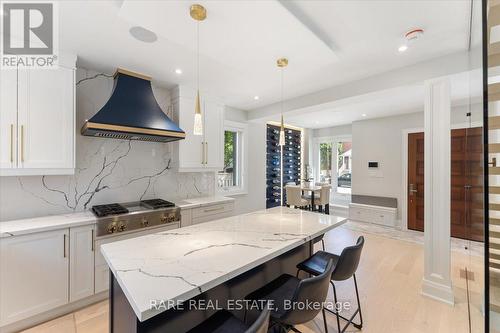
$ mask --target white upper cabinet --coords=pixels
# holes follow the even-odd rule
[[[223,169],[223,159],[224,129],[223,125],[224,117],[224,107],[215,101],[205,100],[204,103],[204,124],[205,156],[205,166],[219,171]]]
[[[16,167],[17,163],[17,70],[13,69],[6,69],[1,71],[0,80],[0,169],[11,169]]]
[[[179,141],[179,145],[180,163],[179,168],[203,168],[204,152],[204,136],[193,135],[194,119],[194,107],[195,103],[194,99],[179,96],[176,102],[180,111],[179,113],[178,120],[180,128],[184,130],[186,134],[186,138]],[[187,110],[192,110],[191,114]]]
[[[74,61],[72,66],[68,67],[60,65],[57,69],[18,69],[17,73],[11,70],[2,70],[0,86],[2,91],[1,118],[1,132],[0,151],[1,157],[0,176],[74,174],[75,158],[75,68]]]
[[[173,92],[174,119],[186,133],[186,139],[180,140],[176,148],[176,153],[178,157],[179,167],[179,172],[191,172],[220,171],[223,167],[223,136],[224,106],[221,102],[214,98],[201,94],[200,98],[203,120],[203,135],[197,136],[193,134],[195,102],[195,90],[184,87],[177,87]]]

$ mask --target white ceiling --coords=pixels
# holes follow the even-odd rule
[[[322,128],[349,124],[355,121],[424,111],[424,82],[420,84],[408,85],[343,99],[323,105],[318,105],[312,110],[295,110],[293,115],[286,115],[286,124],[307,128]],[[469,72],[460,73],[449,76],[452,106],[472,104],[481,102],[482,85],[481,80],[481,70],[477,69]]]
[[[287,1],[285,7],[278,1],[214,1],[197,1],[204,4],[208,12],[208,19],[200,25],[201,69],[201,86],[203,90],[218,96],[231,106],[249,110],[276,102],[280,97],[280,77],[275,65],[276,57],[289,56],[290,64],[285,73],[285,98],[291,98],[411,64],[463,50],[467,48],[469,1],[442,0],[422,1]],[[59,7],[60,49],[78,54],[79,65],[111,73],[119,66],[152,75],[154,80],[168,86],[176,84],[195,86],[196,81],[195,24],[188,15],[189,1],[135,1],[101,0],[97,1],[61,1]],[[397,49],[406,30],[419,26],[425,30],[425,36],[404,54],[399,54]],[[159,37],[156,43],[143,43],[130,36],[129,29],[137,24],[154,31]],[[184,71],[180,76],[174,73],[177,67]],[[254,95],[260,95],[258,102],[253,99]]]

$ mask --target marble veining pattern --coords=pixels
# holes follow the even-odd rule
[[[277,207],[269,210],[235,216],[183,228],[104,245],[100,249],[138,318],[143,321],[161,312],[150,308],[151,301],[174,301],[187,300],[260,264],[310,240],[342,224],[345,218],[282,207]]]
[[[215,175],[211,173],[178,173],[176,159],[173,155],[173,146],[178,143],[157,143],[87,137],[80,135],[80,128],[86,119],[90,118],[107,102],[113,87],[113,79],[88,70],[77,69],[77,81],[81,81],[76,90],[76,163],[75,174],[71,176],[40,176],[2,177],[0,189],[0,221],[4,221],[88,210],[92,205],[105,203],[135,201],[149,198],[158,197],[173,201],[203,196],[213,196],[215,191]],[[153,91],[161,108],[171,117],[170,92],[164,88],[153,87]]]

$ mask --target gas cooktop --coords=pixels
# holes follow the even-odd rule
[[[180,221],[180,208],[176,207],[174,203],[161,199],[150,199],[135,202],[106,204],[104,205],[96,205],[92,207],[93,213],[98,217],[97,226],[96,237],[99,237],[120,232],[129,232],[146,228],[156,227],[168,223],[172,223]]]
[[[149,199],[136,202],[132,202],[119,204],[117,203],[98,205],[92,206],[92,210],[94,214],[98,217],[105,217],[107,216],[125,214],[131,212],[135,212],[143,210],[148,210],[175,207],[174,203],[161,199]]]

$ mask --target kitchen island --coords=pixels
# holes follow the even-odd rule
[[[295,265],[313,252],[313,240],[345,222],[344,218],[283,207],[275,208],[226,218],[201,224],[103,245],[100,249],[110,269],[110,332],[184,332],[195,326],[216,311],[216,307],[226,307],[228,302],[242,299],[245,295],[284,273],[296,274]]]

